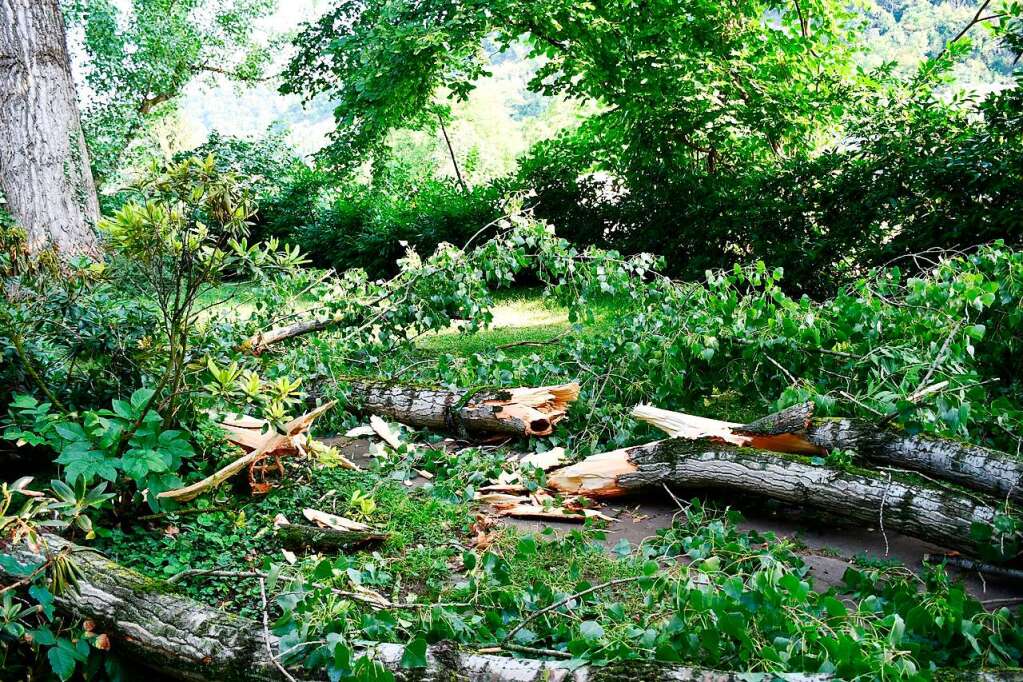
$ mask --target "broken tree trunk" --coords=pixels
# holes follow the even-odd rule
[[[999,509],[995,502],[987,503],[973,495],[909,482],[900,476],[860,469],[849,471],[815,465],[798,456],[778,454],[720,443],[675,438],[592,456],[576,464],[548,474],[547,485],[561,492],[601,498],[619,496],[648,486],[666,484],[686,488],[723,489],[745,492],[818,508],[855,520],[930,541],[945,547],[975,554],[990,544],[974,538],[970,528],[976,523],[991,528]]]
[[[1017,502],[1023,502],[1023,460],[993,449],[920,433],[913,434],[896,427],[883,427],[863,419],[847,418],[813,418],[813,403],[796,405],[746,425],[704,418],[642,405],[635,407],[634,416],[655,426],[673,437],[700,439],[785,453],[822,454],[836,450],[853,450],[866,459],[873,462],[916,471]]]
[[[279,653],[279,639],[253,620],[226,613],[174,592],[173,587],[116,564],[98,553],[51,535],[45,536],[50,552],[69,548],[82,572],[78,592],[66,592],[55,599],[61,612],[93,621],[96,632],[109,635],[112,653],[129,658],[172,679],[193,682],[278,682],[286,678],[270,659]],[[602,682],[629,678],[656,681],[731,682],[750,678],[746,674],[727,673],[655,662],[629,661],[598,668],[583,666],[569,671],[556,662],[469,653],[441,643],[428,647],[425,668],[406,669],[401,664],[404,648],[397,644],[377,644],[364,651],[402,682],[482,681],[497,682]],[[5,551],[22,564],[35,565],[45,560],[42,553],[22,543]],[[325,671],[292,670],[291,680],[327,680]],[[779,676],[792,682],[834,679],[829,674],[795,674]],[[0,566],[0,576],[10,577]]]
[[[580,386],[576,383],[544,387],[473,391],[417,388],[378,382],[352,382],[351,387],[352,410],[388,418],[413,426],[471,434],[504,434],[518,436],[543,436],[551,434],[555,425],[565,418],[569,405],[577,399]]]
[[[377,541],[383,541],[389,538],[387,534],[369,530],[341,530],[289,523],[278,526],[276,532],[283,542],[289,546],[306,547],[334,550],[358,547]]]

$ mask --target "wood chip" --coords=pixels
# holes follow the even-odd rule
[[[307,508],[302,511],[305,518],[321,527],[330,528],[335,530],[360,531],[366,531],[370,530],[370,526],[366,524],[333,514],[328,513],[309,508]]]
[[[385,421],[376,415],[370,416],[370,425],[375,433],[386,443],[393,449],[398,449],[402,444],[397,435]]]
[[[562,507],[552,507],[548,508],[541,505],[531,504],[515,504],[506,507],[502,505],[495,505],[497,512],[500,516],[511,516],[517,518],[542,519],[582,523],[587,518],[596,518],[607,521],[616,521],[613,518],[591,509],[581,509],[576,512],[569,511]]]
[[[524,456],[518,463],[520,467],[523,465],[530,465],[539,469],[546,471],[566,463],[567,461],[565,448],[561,447],[557,447],[542,453],[530,453]]]

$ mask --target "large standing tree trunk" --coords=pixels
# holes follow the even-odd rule
[[[99,214],[98,202],[81,126],[67,49],[64,23],[58,0],[0,0],[0,190],[6,198],[8,211],[27,232],[29,250],[34,252],[52,245],[63,258],[99,254],[95,227]]]

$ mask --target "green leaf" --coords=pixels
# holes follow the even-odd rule
[[[88,436],[81,425],[71,422],[62,422],[54,426],[55,431],[64,439],[70,441],[88,441]]]
[[[62,452],[56,461],[65,467],[65,476],[69,481],[73,482],[81,478],[88,483],[98,476],[112,482],[117,480],[117,470],[115,461],[98,450],[84,450],[72,444]]]
[[[592,641],[601,639],[604,635],[604,630],[600,624],[592,620],[585,620],[580,625],[580,635],[587,640]]]
[[[402,668],[425,668],[427,665],[427,642],[421,635],[405,646],[400,663]]]
[[[155,394],[155,390],[146,388],[140,388],[135,391],[130,398],[130,402],[134,410],[134,414],[136,417],[147,404]]]
[[[121,466],[126,474],[140,483],[152,472],[164,472],[167,468],[167,463],[158,451],[149,448],[131,449],[123,455]]]
[[[57,646],[51,646],[47,652],[47,657],[53,672],[63,681],[69,680],[74,673],[76,665],[76,658],[74,650],[69,640],[62,638],[57,641]]]

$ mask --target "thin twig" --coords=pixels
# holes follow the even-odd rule
[[[523,340],[496,346],[496,349],[502,350],[519,347],[532,346],[543,346],[555,343],[569,334],[570,330],[566,330],[546,340]]]
[[[263,577],[259,577],[260,592],[262,607],[262,618],[264,641],[267,653],[272,663],[289,682],[297,682],[295,679],[279,661],[273,652],[270,640],[268,609],[265,585],[265,581]]]
[[[504,643],[511,639],[520,630],[527,624],[538,617],[544,614],[557,609],[572,601],[599,590],[639,580],[640,576],[629,577],[611,580],[591,587],[574,594],[570,595],[559,601],[531,614],[524,619],[507,634],[504,638]],[[506,646],[503,642],[501,646]]]

